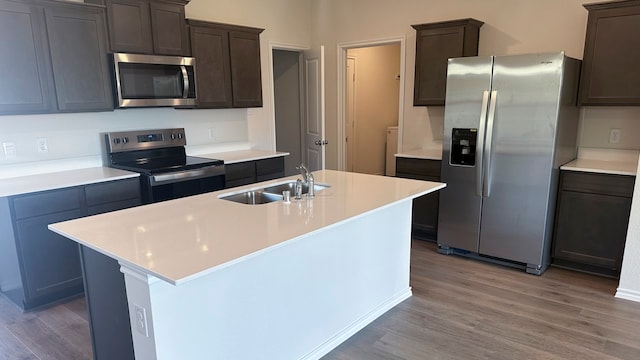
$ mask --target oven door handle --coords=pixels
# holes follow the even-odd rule
[[[174,172],[164,174],[154,175],[150,176],[150,184],[153,186],[190,180],[201,178],[225,175],[224,165],[214,165],[197,169]]]

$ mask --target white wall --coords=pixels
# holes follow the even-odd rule
[[[187,18],[235,24],[261,28],[265,29],[260,37],[261,43],[262,82],[263,96],[263,107],[247,109],[248,137],[252,147],[260,149],[275,150],[275,125],[273,117],[273,90],[271,86],[271,78],[272,74],[269,63],[270,49],[270,43],[276,43],[307,47],[311,46],[311,31],[312,27],[311,16],[311,0],[271,0],[267,1],[255,0],[192,0],[186,7],[186,14]]]
[[[634,189],[634,197],[632,203],[631,213],[625,247],[619,285],[616,295],[618,297],[640,302],[640,181],[637,180],[640,178],[640,165],[636,177],[636,181]]]
[[[112,112],[7,116],[0,116],[0,142],[10,142],[15,145],[17,156],[8,160],[0,148],[0,178],[58,170],[100,165],[101,149],[99,132],[168,127],[186,127],[188,151],[195,153],[232,150],[241,147],[275,150],[272,98],[270,83],[271,72],[268,65],[270,41],[308,46],[311,41],[311,21],[310,0],[272,0],[268,1],[252,0],[192,0],[186,7],[187,18],[258,27],[267,29],[261,34],[261,53],[264,108],[251,109],[191,110],[177,110],[166,108],[116,110]],[[37,153],[36,138],[47,138],[49,146],[48,153]],[[209,139],[209,128],[213,133],[213,137]]]

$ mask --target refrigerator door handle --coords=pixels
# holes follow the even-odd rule
[[[490,102],[488,113],[487,122],[487,133],[486,137],[485,146],[486,157],[484,162],[485,170],[484,172],[485,176],[485,180],[483,186],[483,197],[490,197],[491,173],[492,143],[492,139],[495,115],[496,104],[497,98],[497,91],[493,90],[495,91],[491,91]]]
[[[487,119],[487,108],[489,100],[489,91],[485,90],[483,93],[481,112],[478,133],[478,141],[476,157],[477,158],[476,165],[476,192],[479,197],[483,195],[482,181],[483,167],[484,145],[483,141],[485,136],[485,131]]]

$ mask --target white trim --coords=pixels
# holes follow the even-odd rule
[[[632,290],[628,289],[618,288],[615,295],[616,298],[624,299],[633,301],[638,302],[640,302],[640,291]]]
[[[286,50],[291,51],[302,52],[310,49],[310,46],[304,44],[300,44],[284,43],[273,41],[269,41],[268,46],[269,49],[268,54],[269,71],[268,69],[269,79],[268,78],[270,89],[272,94],[271,99],[271,127],[272,131],[271,136],[272,151],[276,151],[276,132],[275,97],[274,88],[273,55],[273,50]]]
[[[338,77],[337,96],[337,137],[338,141],[337,145],[338,153],[338,170],[344,171],[346,166],[345,137],[345,114],[346,108],[345,104],[346,66],[347,50],[357,48],[385,45],[399,43],[400,45],[400,76],[398,112],[398,147],[402,142],[402,134],[404,114],[405,72],[406,52],[406,35],[401,36],[375,39],[369,40],[337,43],[337,73]]]
[[[362,329],[382,315],[403,301],[412,296],[412,291],[410,286],[409,288],[393,297],[355,322],[345,328],[329,340],[301,358],[303,360],[319,359],[334,349],[342,343]]]
[[[119,262],[120,268],[120,272],[124,274],[124,275],[128,275],[136,279],[149,285],[156,283],[161,280],[155,276],[149,275],[141,270],[135,269],[126,264],[121,263],[123,262]]]

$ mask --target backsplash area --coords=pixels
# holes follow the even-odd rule
[[[581,110],[581,117],[578,141],[580,147],[636,150],[640,150],[640,107],[583,107]],[[612,129],[619,129],[619,135],[618,142],[615,143],[617,135],[610,136]]]
[[[170,108],[146,108],[144,109],[121,109],[111,112],[2,116],[0,120],[0,178],[34,174],[54,170],[65,170],[90,166],[100,166],[103,151],[100,136],[101,132],[161,128],[184,127],[186,131],[187,151],[193,149],[202,154],[201,148],[210,148],[209,152],[237,150],[238,147],[248,147],[247,109],[191,110],[177,110]]]

